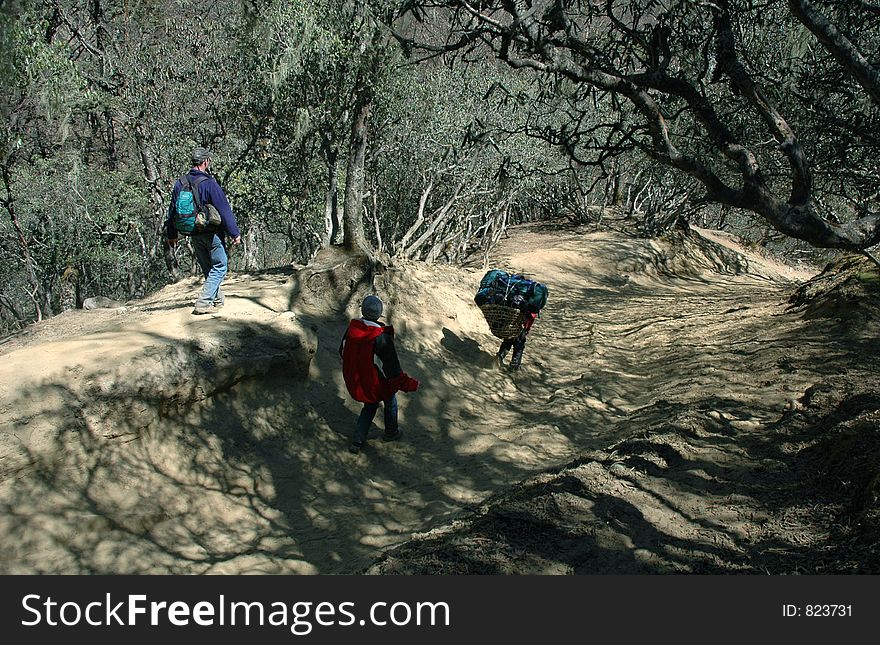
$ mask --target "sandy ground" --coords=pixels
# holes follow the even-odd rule
[[[789,311],[788,297],[810,276],[744,250],[718,231],[654,242],[563,226],[527,226],[512,230],[486,265],[455,269],[411,264],[386,269],[372,279],[395,329],[403,368],[424,383],[420,392],[400,395],[402,441],[382,443],[380,417],[361,455],[346,452],[359,407],[344,391],[337,352],[340,336],[372,281],[357,262],[331,249],[308,266],[227,278],[227,304],[220,315],[196,318],[189,313],[199,281],[185,280],[121,309],[68,312],[0,342],[0,494],[3,573],[330,573],[497,572],[549,573],[705,571],[745,572],[800,567],[828,541],[833,529],[796,505],[771,504],[760,491],[775,490],[803,472],[774,473],[782,452],[810,443],[788,435],[820,392],[842,390],[841,380],[873,379],[877,320],[869,318],[841,332],[841,321]],[[526,272],[549,286],[550,298],[529,339],[522,370],[513,375],[495,364],[497,344],[472,299],[481,275],[491,266]],[[536,519],[547,530],[542,549],[517,537],[534,531]],[[796,553],[798,560],[754,557],[756,553]]]

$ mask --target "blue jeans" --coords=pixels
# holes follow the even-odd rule
[[[353,439],[354,444],[362,445],[366,442],[367,436],[373,420],[379,407],[379,403],[365,404],[358,418]],[[385,434],[392,435],[396,433],[398,429],[398,402],[395,394],[391,398],[383,402],[384,410],[384,420]]]
[[[196,258],[205,278],[205,282],[201,294],[195,304],[198,307],[207,307],[222,302],[223,296],[220,290],[220,286],[228,270],[228,257],[220,237],[214,233],[204,233],[191,236],[191,241]]]

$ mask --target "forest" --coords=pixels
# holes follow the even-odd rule
[[[880,5],[864,0],[269,0],[1,0],[0,5],[0,178],[0,332],[9,333],[76,307],[89,297],[138,298],[196,270],[186,246],[173,253],[161,235],[172,184],[188,167],[189,151],[199,145],[214,151],[214,173],[226,191],[244,234],[230,261],[235,272],[308,262],[319,249],[337,244],[387,264],[399,259],[451,264],[488,252],[511,224],[560,219],[599,227],[611,211],[637,235],[651,238],[683,222],[724,230],[791,261],[827,259],[838,249],[866,253],[880,240],[880,109]]]

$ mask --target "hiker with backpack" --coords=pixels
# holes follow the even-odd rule
[[[523,274],[513,273],[498,269],[492,269],[485,274],[480,283],[480,287],[474,299],[484,315],[493,335],[503,340],[496,356],[499,365],[503,365],[504,360],[508,352],[513,348],[513,352],[509,366],[513,371],[520,368],[528,334],[538,316],[538,312],[545,306],[548,296],[547,286],[530,279]]]
[[[192,313],[196,315],[214,313],[225,304],[225,298],[221,290],[221,284],[228,271],[228,257],[225,244],[228,236],[234,246],[241,242],[241,235],[234,215],[224,192],[217,181],[209,172],[212,156],[206,148],[196,147],[191,154],[191,171],[177,180],[174,186],[165,227],[169,245],[175,248],[180,234],[191,237],[193,252],[206,280]]]
[[[339,352],[343,362],[343,377],[350,395],[356,400],[364,404],[356,424],[352,442],[348,450],[354,454],[359,453],[366,443],[368,432],[381,402],[384,408],[384,441],[394,441],[403,436],[398,424],[398,407],[396,391],[414,392],[419,388],[420,382],[406,374],[401,368],[394,343],[394,327],[378,322],[383,310],[383,302],[376,295],[368,295],[363,301],[361,307],[362,318],[351,320],[340,345]],[[377,357],[381,363],[381,368],[374,362]]]

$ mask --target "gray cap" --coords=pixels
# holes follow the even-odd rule
[[[191,156],[192,165],[196,166],[200,165],[207,160],[212,158],[210,151],[205,148],[197,147],[193,149]]]
[[[364,300],[361,306],[361,311],[364,318],[370,320],[376,321],[381,316],[383,309],[383,303],[376,295],[368,295]]]

